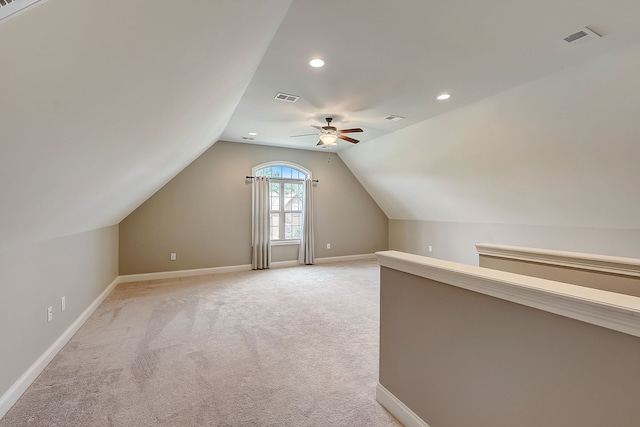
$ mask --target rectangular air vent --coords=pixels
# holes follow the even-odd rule
[[[0,21],[24,9],[41,0],[0,0]]]
[[[281,93],[277,93],[275,97],[275,99],[287,102],[295,103],[299,98],[299,96],[289,94]]]
[[[566,43],[574,45],[581,44],[590,40],[592,40],[602,37],[590,29],[586,27],[568,36],[563,39]]]
[[[405,118],[406,117],[394,115],[389,115],[385,117],[386,120],[393,121],[399,121]]]
[[[253,137],[243,137],[245,136],[241,137],[242,140],[251,141],[255,140],[255,138]]]

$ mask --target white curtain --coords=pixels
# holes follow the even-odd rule
[[[270,237],[270,182],[269,178],[256,176],[253,181],[252,190],[252,269],[266,269],[270,267],[271,258]]]
[[[314,243],[313,220],[313,183],[311,179],[306,179],[304,184],[305,186],[302,225],[302,235],[300,243],[299,256],[299,263],[304,264],[314,264]]]

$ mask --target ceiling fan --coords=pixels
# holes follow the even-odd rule
[[[352,143],[356,144],[360,141],[344,135],[342,134],[348,133],[363,132],[362,128],[356,128],[339,130],[334,126],[330,125],[334,118],[328,117],[325,120],[327,121],[327,125],[322,127],[314,125],[310,125],[320,131],[320,139],[317,145],[323,145],[327,147],[334,146],[338,138]],[[308,136],[306,135],[295,135],[298,136]],[[313,134],[307,134],[310,135],[315,135]]]

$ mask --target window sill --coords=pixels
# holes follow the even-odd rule
[[[276,241],[272,241],[270,242],[271,246],[275,246],[292,245],[298,245],[300,244],[300,240],[278,240]]]

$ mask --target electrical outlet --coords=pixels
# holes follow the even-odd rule
[[[61,298],[61,311],[64,311],[66,308],[66,298],[67,297],[63,296]]]
[[[428,251],[431,252],[433,251],[433,248],[430,244],[428,247]]]
[[[51,322],[53,317],[53,309],[52,307],[48,307],[47,312],[47,322]]]
[[[175,261],[177,258],[177,254],[175,253],[171,253],[170,255],[170,259],[171,261]]]
[[[327,243],[327,249],[330,249],[331,248],[331,244],[329,243]]]

